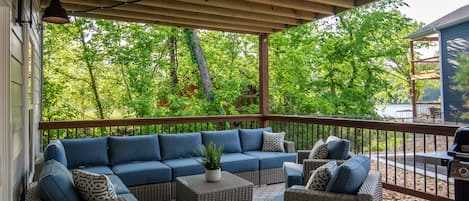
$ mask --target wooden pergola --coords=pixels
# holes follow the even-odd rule
[[[259,64],[260,114],[265,115],[269,113],[268,99],[269,95],[268,88],[268,38],[270,34],[326,17],[373,2],[377,0],[61,0],[62,5],[71,16],[145,23],[200,29],[259,35]],[[50,0],[43,0],[40,8],[45,9],[49,4]]]

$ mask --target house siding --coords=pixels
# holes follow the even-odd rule
[[[26,20],[32,19],[33,22],[31,27],[27,24],[21,25],[15,22],[16,11],[17,1],[11,1],[10,38],[10,120],[10,164],[12,197],[15,201],[20,199],[25,180],[30,178],[34,170],[34,159],[39,150],[40,138],[38,128],[38,123],[40,119],[41,88],[42,66],[42,51],[39,6],[39,1],[33,0],[24,0],[23,11],[23,19]],[[33,8],[31,14],[29,9],[32,2]]]
[[[462,112],[469,112],[469,109],[463,107],[464,103],[463,98],[463,93],[452,89],[455,84],[452,79],[456,72],[459,65],[457,61],[457,56],[462,53],[469,54],[469,21],[464,23],[447,28],[440,31],[442,59],[441,64],[441,76],[442,86],[443,114],[444,120],[448,122],[456,122],[456,121],[469,123],[469,120],[456,119],[455,110]]]

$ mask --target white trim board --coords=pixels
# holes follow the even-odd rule
[[[0,147],[0,186],[0,200],[12,200],[11,179],[11,164],[10,141],[11,143],[10,134],[10,64],[10,7],[6,6],[2,3],[3,6],[0,6]]]

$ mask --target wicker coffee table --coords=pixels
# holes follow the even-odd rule
[[[221,180],[217,182],[206,182],[204,174],[180,177],[177,177],[176,182],[177,201],[252,201],[253,197],[253,183],[239,177],[228,172],[223,171]]]

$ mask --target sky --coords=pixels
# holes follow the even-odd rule
[[[405,0],[409,5],[409,7],[404,7],[399,10],[407,16],[417,20],[418,21],[427,24],[432,22],[461,7],[469,4],[469,0]]]

